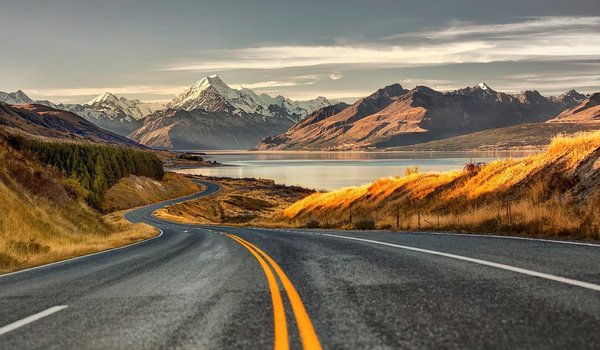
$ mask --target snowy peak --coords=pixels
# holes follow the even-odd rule
[[[487,91],[495,91],[492,89],[486,84],[482,82],[481,82],[474,87],[475,88],[476,88]]]
[[[580,93],[573,89],[572,89],[558,96],[551,97],[550,99],[556,102],[562,103],[568,107],[573,107],[583,102],[586,98],[586,96]]]
[[[18,105],[19,104],[25,104],[34,103],[34,101],[25,94],[22,90],[17,90],[19,91],[9,93],[1,92],[0,93],[0,101],[4,102],[8,104]]]
[[[124,97],[119,97],[109,92],[104,92],[83,105],[84,108],[93,110],[95,112],[101,112],[110,119],[121,118],[127,121],[131,121],[132,118],[138,120],[155,111],[164,108],[162,104],[141,102],[138,100],[129,100]]]
[[[118,101],[119,99],[118,97],[113,94],[109,92],[103,92],[105,93],[99,95],[91,100],[83,104],[90,106],[95,104],[107,102],[109,101],[114,103]]]
[[[190,111],[196,109],[201,109],[211,112],[218,112],[222,111],[239,115],[244,114],[255,115],[261,117],[267,117],[286,118],[297,121],[318,109],[333,104],[323,97],[307,101],[293,101],[282,96],[272,97],[264,93],[259,95],[249,88],[234,89],[230,87],[216,75],[212,75],[199,80],[188,89],[176,95],[174,99],[167,104],[167,108]]]

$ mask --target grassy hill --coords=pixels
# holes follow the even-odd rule
[[[158,231],[144,224],[131,224],[118,217],[105,217],[88,205],[86,198],[88,191],[76,180],[67,178],[56,168],[43,165],[32,156],[16,150],[0,138],[0,213],[0,273],[63,259],[130,243],[156,235]]]
[[[598,125],[567,123],[562,124],[536,123],[530,123],[507,127],[488,130],[455,137],[408,146],[392,148],[388,150],[401,151],[486,151],[509,150],[521,149],[522,150],[537,150],[546,148],[554,137],[560,134],[570,135],[578,132],[598,130],[600,126]]]
[[[544,236],[566,236],[583,238],[600,239],[600,130],[567,137],[555,137],[545,153],[520,159],[506,159],[483,165],[472,164],[461,171],[442,173],[411,173],[405,176],[380,179],[369,185],[348,188],[326,193],[317,193],[300,200],[283,211],[275,220],[287,224],[342,228],[393,228],[411,230],[416,229],[511,233]]]
[[[104,215],[99,211],[107,212],[189,194],[199,190],[196,185],[181,176],[169,173],[163,176],[161,161],[155,154],[133,149],[99,145],[34,141],[0,134],[0,219],[0,273],[38,265],[124,245],[154,236],[159,231],[145,224],[132,224],[125,220],[120,211]]]

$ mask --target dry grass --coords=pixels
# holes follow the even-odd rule
[[[317,222],[323,227],[352,228],[356,221],[372,219],[379,228],[450,230],[481,232],[514,233],[541,236],[564,236],[593,239],[600,239],[600,144],[600,130],[568,137],[559,136],[554,139],[545,153],[520,159],[509,159],[491,163],[476,171],[461,171],[438,174],[420,174],[412,172],[403,177],[380,179],[369,185],[344,189],[328,193],[317,193],[297,202],[285,209],[275,221],[298,226],[313,225]]]
[[[120,180],[106,192],[102,205],[102,211],[108,212],[136,207],[191,194],[200,190],[200,187],[185,177],[175,173],[167,172],[161,182],[147,177],[129,176]]]
[[[104,217],[85,204],[85,192],[76,181],[65,179],[58,173],[28,158],[12,149],[0,140],[0,213],[0,273],[21,269],[119,246],[157,235],[155,228],[141,224],[132,224],[117,216]]]
[[[180,222],[200,224],[217,224],[246,225],[258,222],[268,222],[272,216],[313,191],[298,187],[276,185],[272,180],[256,179],[205,178],[201,179],[218,182],[222,190],[211,196],[199,198],[195,200],[169,206],[156,212],[156,216],[168,220]]]

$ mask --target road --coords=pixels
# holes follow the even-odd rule
[[[150,214],[164,205],[213,193],[219,188],[206,182],[207,188],[203,193],[138,209],[126,215],[129,220],[147,222],[163,231],[160,237],[128,247],[0,277],[0,349],[160,349],[165,348],[198,349],[304,349],[493,348],[600,348],[600,245],[449,234],[334,231],[324,230],[240,228],[175,224],[157,219]]]

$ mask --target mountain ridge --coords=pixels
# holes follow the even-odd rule
[[[282,134],[269,136],[256,146],[256,150],[335,150],[376,149],[403,146],[447,138],[485,130],[527,123],[544,122],[570,107],[584,96],[572,90],[554,98],[543,97],[537,90],[527,90],[513,95],[496,91],[483,82],[474,86],[443,92],[437,91],[425,86],[417,86],[409,91],[396,84],[390,85],[356,102],[345,109],[311,124],[298,123]]]

